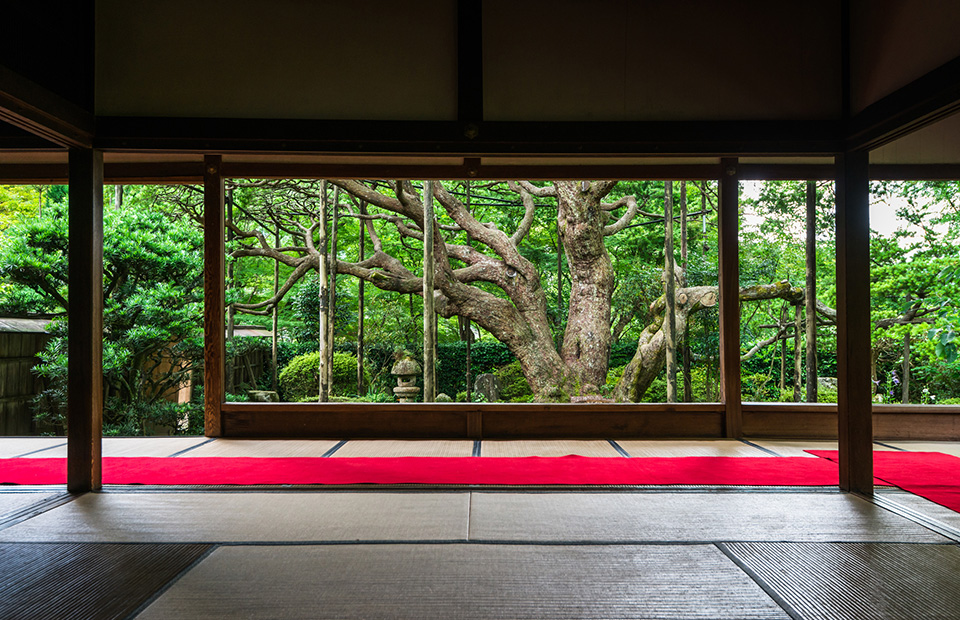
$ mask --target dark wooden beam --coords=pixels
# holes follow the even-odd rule
[[[206,437],[217,437],[222,434],[221,407],[225,397],[224,390],[225,331],[224,316],[225,271],[224,238],[225,229],[224,218],[224,183],[221,171],[222,158],[218,155],[207,155],[204,159],[204,430]]]
[[[8,123],[60,146],[69,147],[87,148],[91,147],[95,124],[93,115],[67,100],[44,88],[0,64],[0,120]]]
[[[466,137],[459,121],[332,121],[293,119],[254,119],[127,117],[98,117],[95,145],[105,150],[158,150],[200,152],[292,152],[490,155],[541,154],[650,154],[827,155],[842,150],[842,125],[832,121],[602,122],[481,122],[474,137]]]
[[[457,48],[458,60],[458,119],[463,125],[464,137],[470,138],[483,120],[483,68],[482,45],[482,4],[480,0],[458,0],[457,6],[458,36]]]
[[[871,337],[870,333],[869,192],[868,157],[867,152],[851,152],[837,156],[838,170],[836,192],[837,353],[838,401],[838,420],[840,487],[848,491],[869,494],[873,492],[872,431]]]
[[[846,139],[846,149],[851,150],[872,150],[937,121],[960,110],[960,56],[946,63],[870,105],[851,119]]]
[[[79,493],[101,488],[101,448],[103,393],[102,389],[103,233],[103,182],[102,153],[88,149],[71,149],[69,156],[69,225],[68,382],[67,414],[68,434],[68,490]]]
[[[722,395],[725,411],[725,436],[735,438],[742,437],[740,357],[739,270],[739,220],[738,213],[739,183],[737,158],[725,158],[722,162],[719,184],[719,294],[720,368]]]

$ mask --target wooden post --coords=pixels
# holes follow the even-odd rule
[[[424,186],[423,203],[424,207],[423,246],[423,335],[424,341],[423,364],[423,402],[433,402],[436,396],[435,371],[436,319],[434,300],[434,220],[433,197],[433,181],[425,181]]]
[[[867,360],[871,359],[869,232],[869,191],[868,154],[864,152],[846,152],[837,157],[836,261],[837,267],[837,332],[838,420],[840,487],[848,491],[869,494],[873,493],[871,370]]]
[[[101,489],[102,484],[101,465],[101,447],[103,400],[102,377],[103,291],[103,152],[88,149],[74,148],[69,150],[68,362],[67,411],[68,434],[67,483],[68,491],[78,493]]]
[[[814,403],[818,400],[817,336],[816,291],[816,181],[807,181],[806,192],[806,289],[805,293],[806,317],[806,398],[807,402]]]
[[[330,353],[331,344],[329,340],[329,306],[327,264],[328,257],[327,248],[327,181],[322,179],[320,184],[321,200],[321,216],[319,245],[320,257],[318,268],[319,292],[318,340],[319,356],[319,365],[318,369],[319,381],[319,402],[328,402],[330,383],[329,379]]]
[[[676,402],[677,380],[676,347],[676,289],[673,226],[673,181],[664,181],[665,198],[664,202],[665,236],[664,254],[665,258],[664,274],[665,290],[665,314],[663,324],[663,329],[666,345],[666,390],[667,402],[672,403]]]
[[[207,437],[217,437],[222,435],[221,408],[224,398],[225,327],[224,319],[225,267],[224,181],[221,172],[221,155],[206,155],[204,159],[204,432]]]
[[[723,158],[721,162],[721,177],[719,181],[719,287],[720,293],[719,308],[721,396],[725,411],[725,436],[732,438],[742,437],[742,424],[740,354],[739,271],[739,236],[738,197],[739,191],[738,162],[736,158]]]

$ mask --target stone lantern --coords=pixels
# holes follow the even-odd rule
[[[416,385],[417,377],[421,374],[422,370],[420,364],[410,357],[404,357],[395,363],[391,369],[391,374],[397,377],[398,386],[392,389],[400,403],[411,402],[415,402],[417,396],[422,389]]]

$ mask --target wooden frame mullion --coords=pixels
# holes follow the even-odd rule
[[[740,356],[739,269],[739,222],[738,211],[739,185],[738,162],[736,158],[724,158],[721,164],[721,176],[719,182],[719,295],[720,369],[722,395],[725,411],[725,437],[738,438],[743,434],[741,399]]]
[[[222,158],[218,155],[207,155],[204,159],[204,434],[208,437],[217,437],[222,435],[221,407],[225,399],[224,386],[225,337],[224,312],[225,277],[224,216],[224,181],[221,168]]]
[[[68,491],[85,492],[99,489],[102,485],[101,465],[103,397],[102,360],[103,312],[103,157],[100,151],[75,147],[69,151],[69,229],[68,304],[67,475]]]

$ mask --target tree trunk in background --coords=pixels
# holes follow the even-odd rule
[[[358,284],[358,327],[357,350],[357,395],[361,396],[365,395],[364,375],[363,371],[364,363],[364,351],[365,293],[364,286],[366,281],[360,278]],[[358,233],[359,241],[359,255],[358,262],[365,261],[365,241],[366,237],[363,220],[361,220]],[[366,203],[361,200],[359,209],[361,214],[366,214]]]
[[[787,342],[786,335],[780,340],[780,371],[779,388],[781,391],[785,390],[786,372],[786,364]],[[786,303],[781,307],[781,311],[779,323],[782,327],[786,322],[787,318],[786,313]]]
[[[272,370],[272,391],[278,391],[278,337],[279,315],[279,308],[278,304],[274,304],[272,311],[272,329],[271,348]],[[279,262],[274,260],[274,270],[273,293],[275,297],[279,290]],[[277,248],[280,244],[279,226],[275,232],[274,240]]]
[[[808,181],[806,189],[806,293],[805,297],[806,311],[806,401],[812,403],[818,402],[817,327],[816,300],[816,181]]]
[[[339,212],[340,188],[336,187],[334,191],[334,199],[330,222],[329,245],[328,294],[329,298],[328,307],[327,328],[329,333],[327,338],[328,346],[327,368],[329,389],[332,397],[333,383],[333,362],[335,350],[336,291],[338,244]]]
[[[801,338],[803,322],[802,307],[799,303],[794,306],[795,313],[794,322],[794,367],[793,380],[794,384],[793,397],[793,402],[801,402],[802,398],[802,377]]]
[[[673,185],[671,181],[664,182],[665,190],[664,213],[665,220],[664,271],[666,313],[663,326],[666,350],[666,390],[667,402],[671,403],[676,402],[677,382],[676,353],[676,276],[674,252],[673,223]]]
[[[329,340],[329,315],[328,274],[327,263],[329,256],[327,250],[327,185],[326,181],[321,181],[321,223],[319,229],[320,238],[318,248],[321,254],[318,266],[319,292],[319,298],[320,306],[318,319],[319,325],[318,335],[319,363],[318,371],[319,377],[319,402],[328,402],[330,394],[329,369],[329,360],[331,344]]]
[[[436,397],[436,363],[436,329],[437,323],[434,300],[435,252],[433,194],[433,182],[427,180],[424,184],[423,251],[423,363],[423,402],[433,402]]]
[[[687,277],[688,257],[688,242],[687,237],[688,233],[686,181],[681,181],[680,186],[681,232],[681,273],[680,284],[682,288],[688,285]],[[689,323],[686,323],[682,333],[683,386],[683,402],[692,402],[691,362],[690,357],[689,334]]]
[[[123,203],[123,197],[124,193],[123,186],[119,184],[115,186],[115,198],[114,205],[118,208],[122,207]]]
[[[909,333],[904,336],[903,352],[902,379],[902,404],[909,404],[910,400],[910,371],[911,337]]]
[[[611,303],[614,281],[612,264],[604,243],[604,216],[600,205],[602,198],[589,182],[556,182],[558,209],[558,221],[571,279],[567,325],[560,354],[567,371],[571,374],[580,393],[595,393],[605,384],[611,341]]]
[[[233,354],[227,353],[226,357],[225,380],[225,391],[230,394],[235,393],[235,358]],[[226,239],[229,243],[233,238],[232,224],[233,218],[233,188],[228,188],[226,196],[226,204],[227,208],[226,219]],[[227,307],[226,342],[228,350],[234,339],[235,317],[236,311],[232,304]],[[234,261],[227,261],[227,269],[225,293],[234,288]]]

